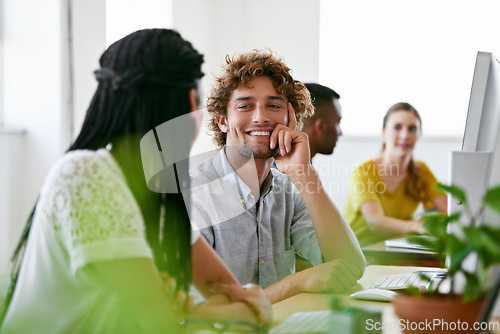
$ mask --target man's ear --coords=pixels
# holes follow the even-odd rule
[[[199,109],[197,92],[196,89],[192,88],[193,89],[190,89],[188,94],[189,96],[190,106],[191,112],[195,111]]]
[[[219,115],[218,117],[217,115],[217,121],[218,125],[222,132],[227,133],[228,131],[228,126],[226,116]]]
[[[316,133],[321,136],[323,134],[327,127],[327,125],[324,119],[320,118],[319,118],[314,121],[314,128]]]

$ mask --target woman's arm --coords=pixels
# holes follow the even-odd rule
[[[230,271],[202,235],[200,236],[196,242],[192,246],[193,281],[193,284],[204,297],[208,298],[212,295],[209,286],[218,283],[240,285],[240,284],[236,278]]]
[[[445,213],[447,213],[447,197],[448,196],[444,195],[433,200],[433,207],[440,212]]]
[[[381,234],[392,235],[399,235],[411,232],[412,233],[418,233],[423,234],[425,231],[422,225],[422,221],[414,220],[404,220],[386,216],[380,203],[372,201],[369,201],[362,203],[360,209],[363,216],[373,232]]]
[[[99,278],[102,283],[110,289],[115,291],[117,295],[144,331],[149,333],[166,332],[173,332],[176,326],[177,316],[173,309],[173,298],[169,298],[163,291],[163,283],[151,259],[141,258],[135,259],[125,259],[99,262],[88,265],[84,270],[89,270]]]
[[[191,311],[188,316],[199,316],[205,318],[224,321],[236,318],[257,321],[263,324],[270,324],[272,317],[272,312],[270,300],[261,288],[256,285],[247,286],[242,287],[238,281],[213,249],[201,235],[192,247],[193,279],[193,283],[198,290],[205,298],[209,299],[207,304],[196,307]]]
[[[161,333],[177,332],[177,319],[181,316],[182,308],[174,306],[177,296],[165,293],[165,286],[151,259],[139,258],[98,262],[90,265],[84,269],[93,272],[105,286],[114,291],[144,331],[150,333]],[[191,317],[198,317],[220,321],[228,321],[236,318],[251,321],[258,321],[255,312],[250,309],[246,302],[235,301],[231,302],[225,295],[214,295],[208,304],[191,308],[184,316]],[[270,304],[269,302],[268,312],[262,315],[267,324],[271,321]],[[258,292],[254,288],[253,293],[254,299]],[[262,300],[268,297],[262,292]],[[258,303],[254,304],[259,307]]]

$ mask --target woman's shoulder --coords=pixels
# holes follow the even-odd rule
[[[427,173],[431,172],[430,168],[428,166],[425,162],[416,160],[415,163],[419,171],[419,172],[423,173]]]
[[[363,174],[367,174],[369,172],[373,173],[376,169],[376,167],[375,163],[373,159],[369,159],[361,163],[356,166],[355,167],[353,171],[356,173],[364,172],[363,173]]]
[[[51,185],[64,184],[79,182],[90,179],[99,179],[104,180],[115,174],[116,174],[118,167],[108,151],[102,149],[97,151],[91,150],[77,150],[68,152],[61,157],[54,165],[51,169],[46,179],[45,186]]]

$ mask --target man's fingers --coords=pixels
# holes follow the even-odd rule
[[[288,102],[288,124],[287,126],[293,130],[296,130],[297,122],[294,109],[291,103],[292,102]]]
[[[280,155],[283,156],[286,154],[286,148],[284,140],[284,135],[285,137],[286,130],[282,129],[279,132],[278,138],[278,142],[280,150]]]
[[[284,141],[284,143],[286,154],[290,153],[291,152],[292,142],[292,137],[290,133],[291,132],[287,132],[289,131],[285,132],[283,143]]]
[[[164,283],[163,286],[164,291],[166,294],[170,294],[174,292],[176,288],[176,283],[175,279],[171,278],[168,274],[164,272],[159,272],[160,276]]]
[[[359,279],[361,276],[361,272],[354,266],[346,261],[342,261],[342,263],[347,270],[357,279]]]
[[[341,292],[346,290],[353,286],[356,282],[357,281],[355,277],[344,265],[340,263],[341,264],[337,264],[335,269],[331,278],[335,283],[333,288],[335,292]]]

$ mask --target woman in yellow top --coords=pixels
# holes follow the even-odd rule
[[[425,233],[421,221],[413,219],[413,214],[420,202],[426,209],[435,209],[445,213],[447,209],[447,202],[446,195],[435,188],[436,178],[427,166],[422,162],[414,160],[412,153],[421,133],[421,119],[416,109],[409,104],[400,102],[394,105],[387,112],[383,120],[383,129],[382,133],[384,141],[381,154],[377,158],[365,162],[355,169],[351,179],[345,212],[345,217],[358,238],[360,244],[368,244],[383,240],[395,235],[400,235],[408,232]]]

